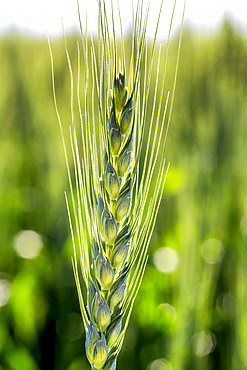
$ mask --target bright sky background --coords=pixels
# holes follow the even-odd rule
[[[49,34],[56,34],[62,31],[61,20],[63,23],[66,31],[72,28],[78,27],[77,5],[75,0],[0,0],[0,33],[4,32],[10,28],[16,28],[19,30],[26,30],[32,33],[46,36],[46,29]],[[206,32],[216,28],[225,17],[234,17],[234,23],[240,25],[245,30],[247,30],[247,0],[187,0],[185,19]],[[97,0],[79,0],[82,20],[85,21],[86,8],[88,17],[88,29],[93,32],[97,30]],[[172,8],[173,0],[164,0],[161,25],[159,34],[162,38],[167,34]],[[132,0],[119,0],[123,23],[123,26],[125,30],[130,26],[132,17]],[[153,34],[159,8],[160,0],[151,0],[151,6],[149,14],[149,24],[148,33]],[[181,21],[184,0],[177,0],[177,8],[174,19],[174,26],[177,27]],[[110,4],[110,0],[106,0],[106,4]],[[137,0],[133,0],[135,5]],[[116,4],[116,0],[112,1]]]

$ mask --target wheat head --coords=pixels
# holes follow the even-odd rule
[[[165,161],[165,145],[171,117],[176,81],[181,38],[180,32],[177,61],[171,95],[165,92],[166,70],[171,27],[168,36],[165,59],[161,66],[161,43],[157,52],[157,32],[162,6],[162,2],[149,58],[146,36],[149,7],[145,12],[140,1],[133,16],[132,46],[127,69],[124,38],[121,32],[121,49],[119,58],[114,25],[113,6],[112,11],[113,26],[111,38],[104,0],[99,0],[99,30],[97,51],[92,38],[89,52],[87,29],[83,32],[79,15],[82,37],[78,49],[77,99],[74,96],[74,78],[66,41],[65,45],[71,80],[71,108],[72,124],[70,128],[70,138],[73,163],[70,167],[65,137],[56,101],[53,59],[51,54],[54,100],[63,141],[70,188],[70,199],[66,198],[74,252],[72,263],[86,337],[85,349],[87,357],[92,369],[112,370],[116,369],[116,362],[123,343],[134,302],[140,286],[148,259],[147,253],[162,195],[168,167]],[[154,94],[149,92],[155,57],[157,57]],[[83,55],[84,89],[84,99],[81,98],[81,54]],[[75,100],[77,100],[78,120],[75,113]],[[83,293],[82,279],[86,288],[86,298]],[[143,149],[144,134],[148,137]],[[79,139],[77,120],[80,122]],[[172,16],[171,25],[176,3],[175,1]],[[147,113],[150,105],[151,115]],[[119,21],[121,27],[121,17],[119,13]]]

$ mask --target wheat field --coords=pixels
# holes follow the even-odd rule
[[[245,369],[247,365],[246,347],[247,339],[246,290],[246,187],[247,183],[245,138],[247,129],[246,87],[247,73],[246,61],[247,55],[246,37],[226,21],[219,32],[206,36],[199,36],[187,26],[184,30],[175,99],[166,150],[166,157],[170,164],[154,232],[150,242],[149,257],[143,281],[136,299],[117,364],[118,369],[178,370],[185,369]],[[64,369],[69,370],[90,369],[84,347],[85,338],[71,263],[72,246],[63,191],[68,188],[63,148],[52,95],[50,55],[47,40],[37,40],[11,33],[0,38],[0,123],[1,127],[0,144],[1,157],[0,210],[0,370]],[[70,76],[64,46],[63,38],[51,40],[56,81],[56,94],[62,122],[71,123],[70,90]],[[172,86],[177,55],[178,34],[171,39],[167,78],[167,86]],[[72,66],[76,66],[78,61],[77,42],[79,35],[67,35],[67,43]],[[150,96],[154,97],[156,85],[152,82],[150,86]],[[126,36],[126,48],[131,49],[131,38]],[[161,46],[161,61],[165,55],[165,45]],[[152,117],[152,108],[148,108],[147,116]],[[144,136],[143,145],[147,145],[148,137]],[[67,159],[73,165],[73,155]],[[70,142],[69,129],[65,134]],[[146,161],[143,154],[139,161]],[[147,44],[149,52],[153,45]],[[151,81],[156,81],[154,73]]]

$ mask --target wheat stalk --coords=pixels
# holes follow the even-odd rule
[[[53,61],[51,52],[53,90],[55,105],[62,136],[69,181],[71,201],[66,197],[74,254],[72,261],[82,318],[86,334],[86,354],[92,369],[116,370],[117,357],[121,349],[135,299],[141,284],[148,258],[147,253],[162,195],[168,168],[165,161],[165,147],[172,109],[176,82],[181,39],[181,31],[179,41],[177,62],[172,93],[165,96],[166,71],[171,24],[167,43],[165,65],[161,66],[161,43],[158,52],[157,70],[154,93],[151,97],[150,87],[156,49],[157,32],[163,1],[161,3],[159,16],[148,63],[146,32],[149,7],[144,11],[140,0],[133,18],[132,48],[128,69],[126,65],[124,40],[122,30],[120,60],[117,49],[112,6],[113,29],[111,38],[104,0],[98,0],[99,8],[99,31],[98,51],[92,39],[89,51],[87,30],[83,33],[78,5],[79,18],[82,38],[78,51],[77,99],[74,96],[74,78],[65,38],[66,52],[71,80],[71,108],[72,124],[70,128],[70,138],[73,161],[73,173],[70,168],[65,139],[56,100]],[[84,59],[84,97],[82,105],[81,92],[81,53]],[[75,100],[78,108],[81,135],[79,141],[76,127]],[[82,279],[86,287],[87,295],[85,300],[81,287]],[[147,124],[148,106],[152,107],[152,113]],[[144,132],[147,134],[147,145],[143,148]],[[140,163],[141,153],[145,153],[142,165]],[[158,85],[161,81],[161,88],[158,99]],[[155,178],[155,185],[151,187],[153,175]],[[171,25],[176,3],[175,1],[172,16]],[[99,107],[95,114],[95,106]]]

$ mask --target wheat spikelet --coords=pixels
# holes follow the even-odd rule
[[[87,30],[84,35],[81,27],[82,43],[78,47],[77,101],[81,134],[78,140],[75,110],[74,79],[69,55],[65,39],[66,52],[71,80],[71,106],[72,124],[70,128],[70,134],[74,174],[70,169],[63,130],[56,102],[53,61],[51,53],[54,99],[62,136],[69,179],[71,199],[66,198],[74,252],[72,261],[82,317],[86,334],[86,354],[92,369],[116,370],[117,357],[121,349],[135,299],[141,283],[147,262],[147,253],[163,191],[168,166],[165,165],[165,145],[170,122],[177,74],[177,63],[171,99],[169,102],[169,93],[165,96],[166,69],[170,31],[168,37],[165,65],[160,76],[161,44],[159,48],[155,88],[153,97],[150,93],[150,85],[156,46],[158,20],[148,65],[146,33],[148,14],[148,7],[144,15],[141,3],[138,3],[133,22],[132,47],[128,72],[126,68],[124,40],[121,36],[121,52],[119,63],[113,20],[113,38],[110,38],[109,28],[104,0],[99,0],[99,38],[97,56],[93,40],[89,52]],[[84,103],[82,104],[80,87],[81,83],[81,51],[84,59]],[[152,114],[147,125],[147,107],[150,103]],[[86,287],[87,297],[82,296],[82,279]],[[144,132],[147,132],[147,145],[143,148]],[[159,99],[157,98],[158,84],[161,80],[161,88]],[[140,158],[143,150],[144,158],[140,171]],[[151,187],[153,174],[155,174],[155,185]],[[95,104],[99,112],[95,115]],[[179,49],[181,40],[180,32]]]

